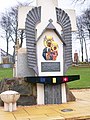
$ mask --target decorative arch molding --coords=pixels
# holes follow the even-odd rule
[[[63,56],[64,54],[64,74],[70,65],[71,67],[72,61],[72,40],[71,27],[71,23],[70,19],[68,15],[64,10],[57,8],[56,9],[57,23],[62,27],[62,31],[63,33],[62,34],[63,40],[66,44],[66,47],[65,45],[63,50],[64,50],[63,54],[64,52]]]
[[[26,38],[27,55],[28,64],[29,68],[32,68],[37,74],[37,69],[35,68],[37,68],[36,47],[36,31],[35,29],[37,24],[41,22],[41,7],[36,7],[32,8],[27,15],[25,26]],[[71,24],[70,19],[67,13],[63,10],[59,8],[56,8],[57,23],[62,27],[63,34],[62,35],[64,43],[66,44],[63,49],[64,51],[63,58],[64,56],[64,73],[65,73],[68,67],[71,66],[72,62],[72,41],[71,28]]]
[[[36,26],[41,20],[41,7],[34,7],[33,9],[32,7],[32,11],[31,9],[27,15],[25,26],[26,40],[27,54],[28,66],[34,70],[36,72],[37,71],[36,67],[37,69],[37,62],[36,55],[37,57],[36,52],[36,29],[35,31]]]

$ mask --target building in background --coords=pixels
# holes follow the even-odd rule
[[[13,63],[14,60],[12,55],[10,54],[9,53],[7,57],[7,52],[6,52],[0,48],[0,64],[4,63],[2,64],[7,63]]]

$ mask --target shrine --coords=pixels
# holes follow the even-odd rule
[[[67,91],[68,86],[67,86],[66,82],[69,82],[74,80],[78,80],[80,76],[79,75],[75,75],[65,76],[65,74],[67,70],[72,64],[72,31],[74,31],[76,26],[75,25],[75,14],[73,10],[70,10],[67,12],[58,7],[58,0],[36,0],[36,5],[35,7],[31,6],[25,7],[20,7],[18,13],[18,28],[20,29],[24,29],[26,34],[26,48],[18,48],[18,52],[16,54],[16,65],[14,77],[24,77],[26,82],[30,83],[31,85],[35,85],[34,91],[36,96],[36,103],[39,104],[58,104],[65,103],[67,102],[69,97],[70,97]],[[30,90],[33,90],[33,86],[32,89]]]

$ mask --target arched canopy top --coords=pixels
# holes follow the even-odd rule
[[[36,25],[41,22],[41,13],[42,7],[36,7],[31,9],[27,15],[25,26],[26,34],[26,42],[27,52],[28,66],[36,71],[34,72],[37,72],[37,60],[36,55],[37,57],[36,52]],[[59,8],[56,8],[56,12],[57,22],[60,26],[62,26],[63,35],[62,33],[63,41],[66,44],[63,49],[64,49],[64,55],[63,53],[64,58],[63,56],[64,60],[64,72],[66,71],[68,67],[72,64],[72,42],[71,27],[71,22],[69,17],[67,13],[63,10]],[[57,32],[54,28],[53,24],[51,22],[47,27],[47,28],[51,27]]]

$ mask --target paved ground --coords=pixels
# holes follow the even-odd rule
[[[20,106],[17,108],[17,111],[11,112],[4,112],[3,107],[0,108],[0,120],[90,120],[90,89],[84,90],[72,90],[73,94],[75,95],[77,99],[76,102],[70,102],[65,104],[61,104],[57,105],[58,104],[52,105],[48,105],[34,106],[30,106],[26,107]],[[69,110],[73,110],[71,111],[65,112],[61,111],[64,109],[65,111]]]

